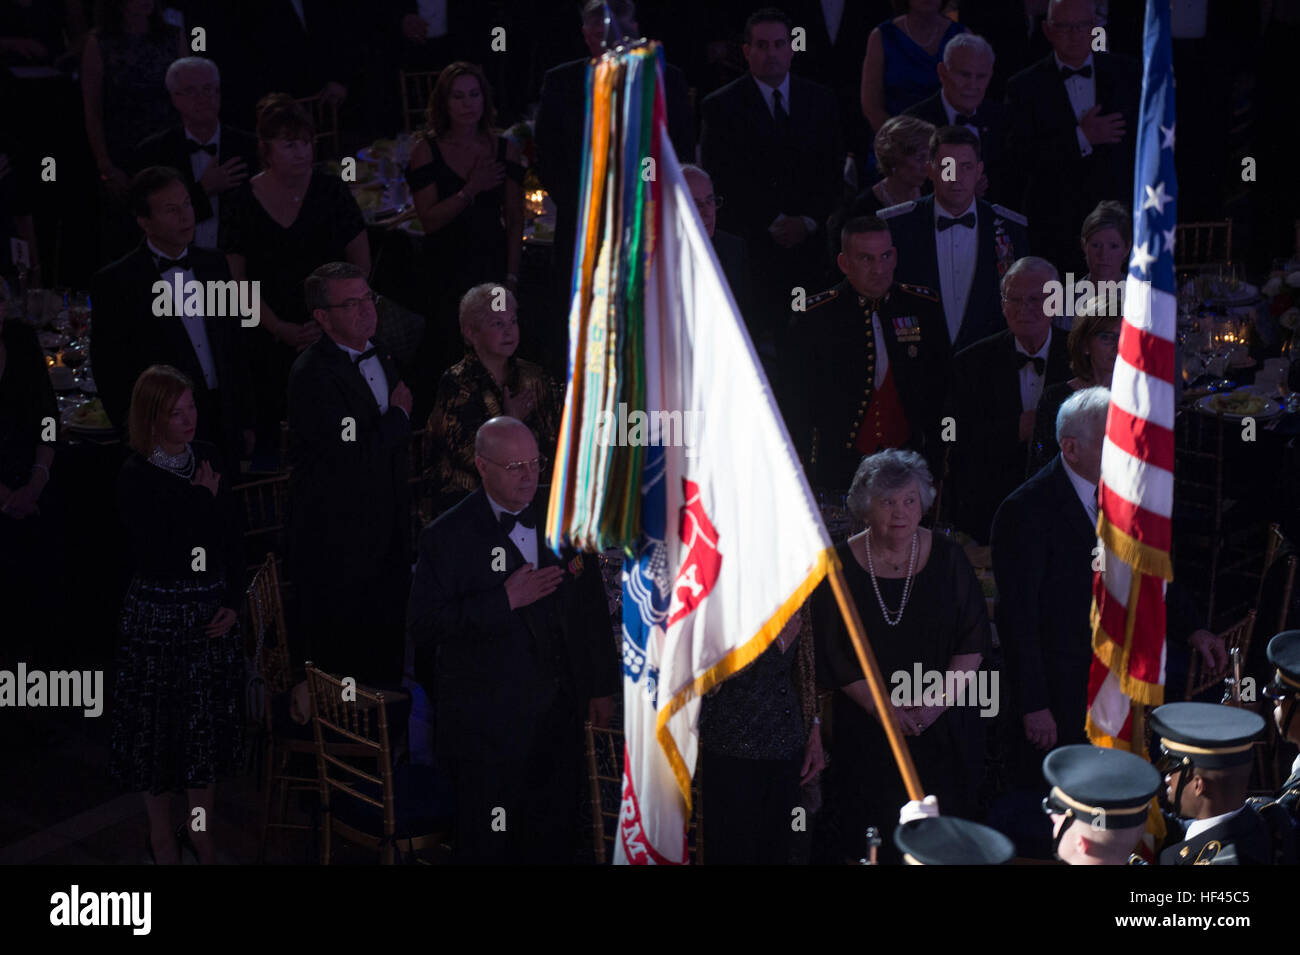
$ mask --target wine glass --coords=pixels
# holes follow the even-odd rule
[[[68,317],[73,337],[79,341],[83,339],[89,327],[91,316],[90,296],[85,292],[74,292],[69,296],[68,307]]]

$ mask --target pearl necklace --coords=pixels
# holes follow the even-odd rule
[[[891,614],[884,601],[878,585],[871,553],[871,533],[868,527],[865,544],[868,568],[872,583],[884,620],[888,626],[897,626],[900,622],[909,597],[915,564],[919,537],[919,529],[914,531],[911,548],[907,575],[905,579],[901,603],[896,614]]]

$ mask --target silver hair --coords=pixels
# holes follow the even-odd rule
[[[847,506],[851,513],[860,520],[866,520],[873,497],[879,492],[899,490],[914,481],[918,488],[922,513],[929,510],[936,496],[932,474],[924,458],[915,451],[887,449],[865,457],[858,467],[847,496]]]
[[[501,282],[486,282],[473,287],[466,292],[460,300],[458,312],[460,329],[463,338],[468,341],[469,330],[478,331],[484,318],[493,313],[492,303],[498,288],[504,290],[506,304],[517,309],[517,299],[513,292]]]
[[[1056,415],[1055,431],[1058,444],[1068,435],[1092,443],[1103,440],[1110,401],[1110,390],[1100,385],[1077,391],[1062,404]]]
[[[1036,256],[1025,256],[1014,261],[1002,277],[1000,284],[1000,291],[1004,292],[1012,277],[1023,271],[1036,270],[1045,274],[1050,273],[1050,281],[1059,281],[1059,273],[1057,269],[1049,260]]]
[[[690,173],[694,173],[704,177],[712,185],[713,181],[711,175],[702,167],[696,164],[689,163],[681,166],[680,168],[683,175]]]
[[[986,56],[991,64],[995,61],[994,49],[986,39],[972,32],[963,32],[954,37],[947,43],[943,55],[943,61],[946,66],[951,66],[951,54],[966,49]]]
[[[208,58],[191,56],[177,59],[172,62],[165,73],[165,87],[170,92],[175,92],[175,83],[177,75],[187,69],[203,69],[210,73],[219,85],[220,81],[220,73],[216,63]]]

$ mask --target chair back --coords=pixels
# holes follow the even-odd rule
[[[384,693],[371,690],[322,671],[309,662],[306,667],[315,736],[322,804],[328,813],[337,795],[379,810],[382,815],[382,832],[374,835],[391,841],[396,830],[396,809],[386,697]]]
[[[432,90],[436,83],[441,70],[433,71],[402,71],[400,75],[402,112],[407,133],[411,133],[424,125],[427,106]]]
[[[267,553],[265,559],[255,572],[246,593],[248,607],[250,636],[255,642],[254,654],[258,671],[263,681],[268,698],[267,721],[270,719],[269,696],[287,692],[292,688],[292,672],[288,648],[288,637],[277,563],[275,553]]]
[[[1202,267],[1210,265],[1230,265],[1232,261],[1232,218],[1220,221],[1183,223],[1176,226],[1175,245],[1175,266],[1178,270]]]
[[[1263,603],[1268,576],[1278,556],[1290,549],[1287,540],[1278,523],[1271,523],[1268,529],[1264,558],[1255,603],[1257,615],[1263,617],[1265,613]],[[1281,589],[1277,621],[1271,632],[1276,633],[1286,629],[1287,618],[1299,560],[1293,551],[1287,558],[1281,577]]]
[[[1189,659],[1188,673],[1184,699],[1190,701],[1210,689],[1221,684],[1225,674],[1209,672],[1197,652],[1192,652]],[[1242,662],[1247,660],[1257,614],[1252,609],[1239,621],[1220,634],[1230,660],[1232,649],[1239,649]]]
[[[321,159],[321,146],[326,148],[326,158],[337,158],[341,153],[337,105],[325,102],[321,95],[314,96],[297,99],[294,102],[308,112],[315,130],[313,143],[316,159]]]
[[[255,572],[262,562],[260,556],[269,552],[283,558],[285,550],[286,519],[288,496],[288,475],[282,474],[238,485],[232,489],[235,496],[240,503],[244,519],[245,555],[252,556],[248,568],[250,572]]]

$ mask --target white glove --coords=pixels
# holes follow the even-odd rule
[[[934,795],[928,795],[921,801],[911,800],[901,808],[899,818],[900,825],[910,822],[928,818],[937,818],[940,814],[937,799]]]

